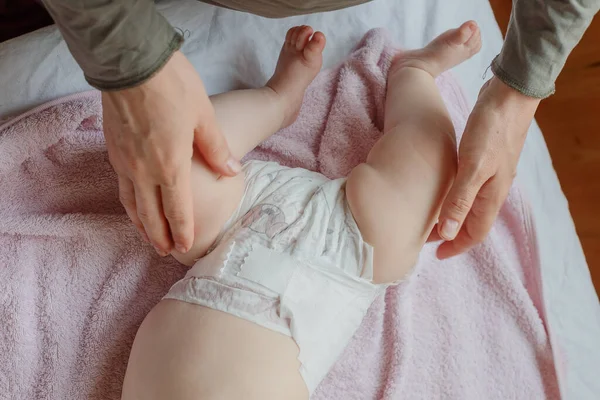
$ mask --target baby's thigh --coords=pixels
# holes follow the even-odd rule
[[[244,191],[244,172],[233,178],[219,176],[210,169],[199,154],[195,152],[193,159],[190,177],[192,195],[194,219],[194,241],[190,250],[185,255],[175,251],[171,254],[180,262],[189,266],[193,265],[197,259],[203,256],[212,245],[225,224],[239,205]]]
[[[216,399],[293,399],[308,400],[308,392],[299,372],[298,349],[294,341],[290,338],[229,314],[193,304],[172,300],[163,300],[151,311],[142,324],[136,336],[131,353],[123,387],[122,400],[137,399],[207,400]]]
[[[438,218],[442,203],[453,181],[456,168],[456,152],[453,142],[441,136],[439,142],[429,146],[408,145],[395,147],[393,154],[385,154],[391,146],[383,137],[372,150],[367,162],[359,165],[352,171],[347,181],[346,194],[350,208],[365,241],[374,247],[374,279],[376,283],[396,281],[405,278],[416,262],[419,254]]]

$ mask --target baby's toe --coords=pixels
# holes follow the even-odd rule
[[[295,47],[296,44],[298,39],[299,34],[301,31],[303,27],[304,26],[297,26],[299,27],[295,27],[293,32],[292,33],[290,42],[293,47]]]
[[[452,38],[455,45],[463,45],[461,44],[467,45],[471,42],[475,41],[479,35],[479,29],[477,23],[474,21],[467,21],[461,25],[458,29],[458,31]]]
[[[326,44],[326,40],[324,34],[320,32],[316,32],[312,37],[304,49],[303,54],[306,60],[310,62],[318,61],[320,58]]]
[[[480,51],[482,45],[481,34],[478,25],[473,22],[472,30],[464,45],[468,47],[472,55],[473,55]]]
[[[299,30],[299,32],[295,43],[296,47],[296,50],[300,51],[300,50],[304,49],[307,44],[310,37],[313,33],[313,29],[309,26],[302,26]]]
[[[287,31],[285,39],[285,44],[291,44],[292,42],[292,37],[293,33],[296,29],[298,27],[292,27]]]

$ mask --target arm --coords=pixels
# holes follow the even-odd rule
[[[485,239],[510,189],[528,130],[540,101],[554,92],[554,82],[562,69],[569,54],[582,37],[585,30],[600,7],[600,0],[514,0],[509,28],[502,51],[494,61],[492,67],[495,76],[483,86],[466,126],[459,148],[459,162],[457,176],[451,190],[444,202],[438,223],[438,233],[445,241],[438,250],[438,258],[448,258],[464,252]]]
[[[44,4],[59,28],[73,56],[84,72],[86,78],[90,85],[102,90],[124,89],[141,83],[149,78],[164,66],[174,52],[181,46],[182,38],[156,9],[152,0],[121,0],[117,1],[87,0],[72,1],[68,0],[43,0]]]
[[[507,33],[502,51],[492,62],[492,72],[507,85],[528,96],[539,98],[544,98],[554,93],[554,82],[561,71],[569,54],[578,43],[600,7],[600,0],[513,0],[512,12]]]
[[[86,78],[90,84],[102,90],[103,125],[109,159],[118,176],[120,197],[129,217],[146,240],[152,243],[159,254],[166,255],[175,248],[185,254],[194,241],[193,204],[189,177],[193,147],[197,148],[210,168],[226,176],[234,176],[240,169],[239,164],[232,156],[215,120],[214,111],[198,74],[182,53],[177,51],[183,39],[156,10],[152,0],[44,0],[47,8],[59,27],[72,54],[83,70]]]

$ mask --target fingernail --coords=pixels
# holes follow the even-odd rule
[[[176,250],[181,253],[186,253],[188,250],[184,245],[180,244],[176,244]]]
[[[236,175],[240,173],[241,171],[241,165],[238,161],[233,158],[230,158],[227,162],[226,164],[228,168],[232,173]]]
[[[441,234],[445,240],[453,240],[456,236],[458,232],[458,229],[459,225],[458,221],[450,219],[448,219],[443,222],[442,227]]]

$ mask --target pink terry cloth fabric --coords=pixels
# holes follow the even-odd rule
[[[186,268],[170,257],[161,259],[138,237],[119,203],[116,178],[109,164],[101,128],[101,104],[97,92],[68,97],[36,109],[0,127],[0,399],[119,399],[130,347],[142,319],[176,281],[184,276]],[[435,243],[426,245],[412,277],[377,300],[339,361],[314,394],[314,399],[558,399],[559,389],[549,335],[545,325],[535,238],[527,206],[518,189],[513,188],[487,240],[469,253],[443,262],[434,258]],[[364,160],[373,143],[381,136],[387,70],[395,50],[383,30],[372,30],[342,66],[322,72],[308,90],[298,121],[272,138],[250,154],[249,158],[276,160],[284,164],[320,171],[331,178],[345,175],[355,165]],[[459,134],[463,130],[469,109],[455,79],[446,74],[437,81]]]

